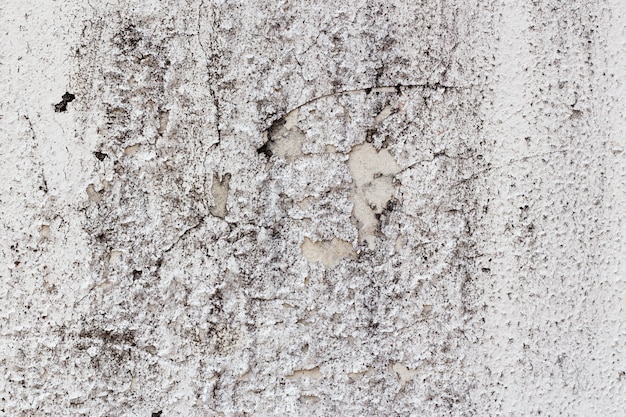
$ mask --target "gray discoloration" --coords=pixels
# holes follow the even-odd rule
[[[540,1],[529,4],[464,1],[456,3],[436,1],[290,2],[187,0],[28,3],[9,0],[3,11],[3,62],[0,73],[7,91],[0,99],[0,296],[0,336],[1,410],[8,415],[253,415],[370,416],[569,415],[622,415],[626,357],[616,341],[624,337],[626,288],[623,279],[624,136],[623,46],[625,6],[618,3]]]

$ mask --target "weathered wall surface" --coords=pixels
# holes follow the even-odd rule
[[[1,7],[0,192],[0,411],[1,415],[180,416],[289,415],[320,416],[622,415],[626,404],[626,283],[623,212],[626,201],[625,127],[626,7],[619,2],[478,2],[181,1],[115,2],[7,1]]]

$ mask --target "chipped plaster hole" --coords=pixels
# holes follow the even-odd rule
[[[213,216],[218,217],[224,219],[227,213],[227,203],[229,187],[229,182],[232,175],[228,174],[224,175],[220,181],[218,175],[214,174],[211,188],[211,192],[213,199],[214,203],[210,208],[210,212]]]
[[[301,246],[302,253],[309,262],[320,262],[326,267],[332,267],[338,264],[341,260],[355,255],[351,243],[335,238],[329,241],[322,241],[314,242],[306,236]]]
[[[162,135],[166,132],[169,121],[169,110],[159,111],[159,125],[158,130],[157,128],[159,134]]]
[[[291,379],[301,379],[305,378],[312,379],[318,379],[322,377],[319,366],[311,369],[295,370],[291,375],[287,375],[286,378]]]
[[[131,156],[137,153],[139,149],[139,145],[137,144],[135,145],[129,146],[124,149],[124,154],[128,156]]]
[[[349,169],[356,186],[360,187],[370,182],[373,178],[394,175],[398,173],[401,169],[396,162],[387,149],[378,150],[371,144],[365,143],[356,146],[351,150],[348,162]]]
[[[44,239],[49,237],[50,235],[50,229],[49,225],[42,224],[39,229],[40,237]]]
[[[406,236],[402,235],[399,235],[396,240],[394,246],[394,250],[395,252],[399,252],[405,247],[408,240]]]
[[[617,142],[615,141],[611,141],[611,150],[615,156],[616,155],[622,153],[624,150],[622,146]]]
[[[312,205],[314,201],[314,198],[310,196],[308,196],[301,200],[302,201],[297,202],[298,207],[302,210],[306,210],[310,208]]]
[[[299,397],[298,401],[304,404],[316,404],[320,399],[319,397],[312,395],[303,395]]]
[[[370,94],[373,93],[397,93],[398,91],[397,87],[393,86],[387,86],[383,87],[377,87],[373,88],[370,90]]]
[[[93,202],[97,202],[101,201],[101,197],[100,193],[96,190],[93,184],[89,184],[86,190],[89,200]]]
[[[409,369],[400,363],[394,363],[392,366],[393,371],[395,371],[398,376],[400,384],[403,386],[410,382],[413,378],[418,372],[417,370],[413,370]]]
[[[357,372],[348,372],[347,374],[349,378],[355,379],[359,379],[365,376],[370,376],[374,374],[375,370],[371,368],[370,368],[365,369],[365,370]]]
[[[287,114],[284,118],[285,120],[284,128],[287,130],[290,130],[296,126],[298,122],[299,110],[300,109],[295,109]]]
[[[382,213],[388,201],[392,199],[394,194],[393,176],[402,170],[386,148],[379,151],[370,143],[364,143],[353,148],[349,155],[348,165],[353,181],[353,188],[350,199],[354,206],[352,214],[359,228],[359,241],[368,243],[369,248],[373,250],[375,246],[374,235],[378,227],[378,220],[375,215]]]
[[[107,192],[111,190],[112,183],[105,179],[103,179],[102,182],[102,191],[107,191]]]
[[[302,146],[305,139],[305,135],[299,128],[295,128],[289,132],[285,132],[286,140],[273,141],[269,147],[272,152],[281,158],[290,161],[302,155]]]
[[[302,155],[302,146],[306,138],[304,132],[297,127],[299,110],[297,109],[287,114],[283,119],[281,123],[277,123],[270,133],[272,135],[268,137],[268,142],[266,143],[267,149],[270,153],[288,161],[292,161],[296,158]]]
[[[375,118],[375,123],[379,123],[394,113],[395,109],[392,105],[387,105]]]
[[[109,255],[109,265],[114,265],[120,262],[122,258],[122,252],[118,250],[112,250]]]

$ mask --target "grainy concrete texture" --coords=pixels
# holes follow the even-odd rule
[[[485,1],[471,0],[309,1],[131,0],[80,1],[3,0],[0,11],[0,416],[508,416],[539,415],[624,416],[626,403],[626,250],[623,241],[626,200],[626,3],[622,1]]]

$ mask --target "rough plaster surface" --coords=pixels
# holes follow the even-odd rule
[[[626,278],[623,213],[626,200],[625,134],[626,7],[622,2],[370,1],[113,1],[96,2],[7,0],[0,5],[0,415],[179,416],[292,415],[323,416],[623,415],[626,404]]]

